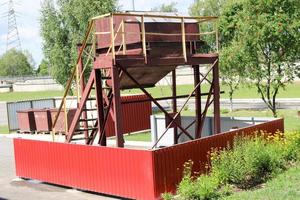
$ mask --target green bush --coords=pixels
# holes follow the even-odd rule
[[[185,176],[180,183],[178,187],[177,193],[180,197],[182,199],[189,200],[193,199],[194,200],[218,199],[220,195],[219,190],[219,185],[218,181],[215,177],[207,175],[203,175],[193,180],[193,177]]]
[[[285,159],[289,160],[290,161],[295,161],[300,160],[300,134],[299,130],[298,132],[293,131],[295,132],[288,132],[284,134],[284,139],[282,143],[284,147],[284,153]]]
[[[279,171],[284,168],[285,164],[284,158],[281,145],[276,143],[272,143],[267,141],[261,137],[256,137],[252,138],[247,137],[243,138],[239,138],[235,139],[233,149],[227,149],[221,152],[213,152],[211,162],[211,170],[213,175],[218,178],[220,183],[226,183],[233,184],[240,188],[250,188],[258,184],[264,182],[268,178]]]
[[[170,200],[174,199],[172,194],[167,192],[162,194],[162,199],[166,200]]]

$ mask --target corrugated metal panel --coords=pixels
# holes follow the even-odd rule
[[[194,164],[193,171],[200,172],[205,172],[205,164],[208,160],[208,153],[212,148],[219,147],[225,147],[229,144],[232,144],[234,138],[237,134],[242,135],[240,134],[248,135],[253,133],[258,130],[263,130],[269,133],[274,133],[278,130],[283,132],[284,130],[283,119],[276,120],[248,127],[233,131],[223,133],[180,144],[173,146],[160,149],[154,151],[154,175],[156,196],[158,196],[162,193],[168,191],[174,192],[176,190],[176,186],[180,181],[182,177],[183,168],[183,164],[189,160],[192,160]]]
[[[42,99],[40,100],[32,100],[16,102],[7,102],[7,103],[8,123],[10,131],[19,129],[17,117],[17,111],[20,111],[29,109],[34,108],[40,109],[41,108],[54,108],[55,104],[54,99]]]
[[[123,133],[129,133],[143,130],[150,129],[150,117],[152,113],[151,103],[152,102],[149,101],[145,102],[141,102],[126,104],[122,104],[122,119]],[[136,100],[142,100],[147,99],[149,98],[145,95],[134,95],[130,96],[122,96],[121,99],[122,102],[126,102]],[[112,119],[110,115],[109,116],[106,127],[106,132],[107,136],[113,136],[115,135],[114,130],[114,122]]]
[[[79,145],[19,139],[14,139],[14,145],[16,169],[17,176],[21,177],[34,179],[56,184],[92,191],[129,198],[150,200],[148,199],[155,199],[154,194],[153,172],[152,161],[152,151],[127,149],[121,148],[114,148],[94,146]]]
[[[33,100],[32,103],[32,108],[42,109],[43,108],[54,108],[55,106],[54,102],[55,103],[54,99],[45,99],[41,100]]]
[[[25,101],[23,102],[11,102],[7,103],[7,107],[8,119],[9,130],[17,130],[19,128],[17,118],[17,111],[26,110],[32,108],[31,106],[31,102],[29,101]]]
[[[36,125],[33,111],[31,109],[29,110],[17,111],[17,116],[19,128],[22,133],[25,132],[37,131],[36,130]]]

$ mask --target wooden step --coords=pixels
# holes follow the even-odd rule
[[[83,109],[83,111],[96,111],[98,109],[94,108],[87,108]]]
[[[72,138],[71,141],[85,140],[89,138],[81,137],[83,138]]]
[[[98,120],[96,119],[98,118],[92,118],[90,119],[79,119],[79,122],[94,121]]]
[[[75,130],[76,132],[80,131],[81,132],[85,131],[96,130],[98,128],[84,128]]]
[[[96,100],[96,97],[91,97],[87,98],[87,101],[91,101]]]

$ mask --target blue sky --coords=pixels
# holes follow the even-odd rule
[[[39,18],[40,14],[40,7],[42,0],[16,0],[17,4],[16,3],[15,8],[18,13],[17,23],[21,41],[21,45],[23,50],[28,50],[32,55],[37,66],[43,57],[42,50],[42,40],[40,36]],[[194,0],[135,0],[135,9],[138,10],[146,11],[161,4],[165,3],[167,4],[173,1],[177,3],[177,6],[176,6],[180,13],[187,15],[189,7]],[[4,53],[6,49],[7,20],[7,18],[0,17],[0,50],[0,55]],[[132,0],[119,0],[119,5],[122,10],[132,10]],[[0,6],[0,16],[7,10],[7,5]],[[0,5],[7,1],[8,0],[0,0]]]

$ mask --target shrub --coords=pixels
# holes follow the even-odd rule
[[[290,160],[288,161],[293,161],[300,160],[300,134],[299,130],[298,132],[293,131],[295,132],[291,132],[285,133],[284,142],[284,153],[285,159]]]
[[[185,176],[179,184],[177,192],[181,199],[190,200],[203,200],[214,199],[218,199],[221,193],[219,191],[219,185],[218,181],[215,177],[207,175],[203,175],[194,180],[193,181],[193,177],[191,177]]]
[[[162,199],[167,200],[172,200],[173,199],[173,195],[170,193],[167,192],[162,194]]]
[[[219,185],[218,181],[215,177],[207,175],[203,175],[196,178],[192,176],[192,168],[193,162],[189,161],[184,164],[184,167],[183,178],[178,187],[177,192],[181,199],[191,200],[189,199],[198,200],[216,199],[218,198],[220,194],[218,190],[219,190]]]
[[[211,159],[211,170],[213,175],[218,178],[220,183],[226,183],[233,184],[240,188],[250,188],[264,181],[272,175],[272,174],[277,172],[284,168],[284,163],[281,146],[276,143],[269,143],[261,137],[257,137],[251,138],[248,137],[235,139],[233,149],[227,149],[221,152],[213,152]]]

